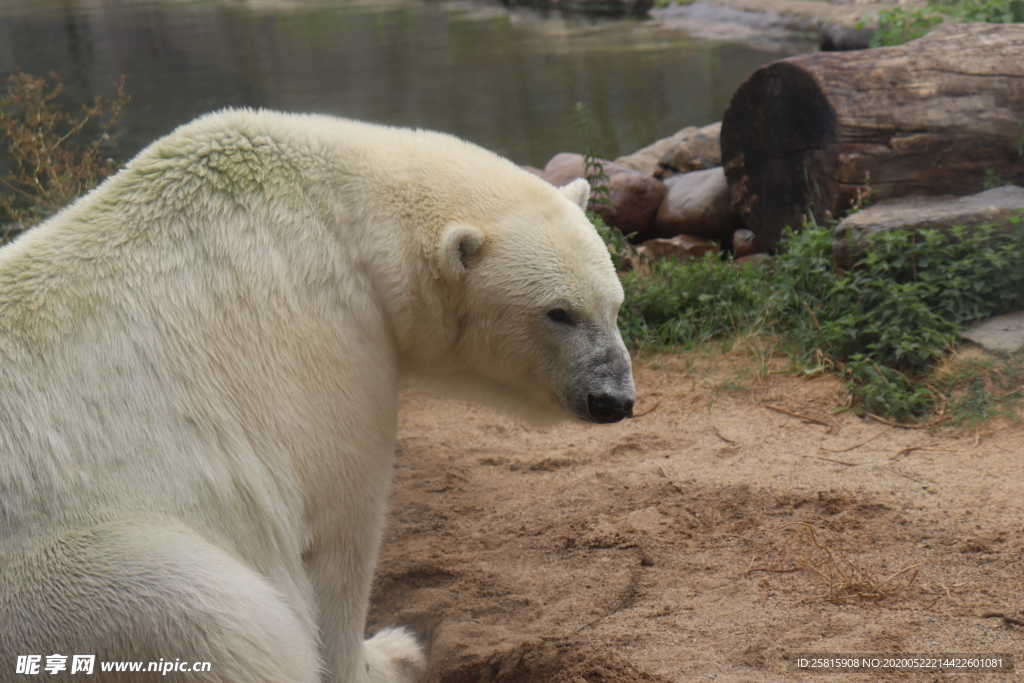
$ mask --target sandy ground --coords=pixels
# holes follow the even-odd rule
[[[704,353],[651,357],[636,364],[639,418],[608,427],[571,424],[540,432],[478,407],[436,399],[416,391],[405,392],[399,456],[390,521],[375,588],[370,630],[396,623],[414,624],[431,644],[431,682],[574,682],[940,679],[939,674],[806,674],[794,668],[799,653],[1015,654],[1018,672],[986,675],[984,680],[1021,680],[1024,667],[1024,495],[1024,424],[1003,418],[979,428],[896,429],[842,411],[847,395],[832,377],[806,379],[784,371],[784,361],[747,352],[726,357]]]

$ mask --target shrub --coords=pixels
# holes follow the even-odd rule
[[[754,265],[739,266],[714,254],[709,254],[705,258],[682,263],[674,259],[655,261],[646,272],[628,272],[621,276],[627,299],[620,315],[620,327],[627,343],[636,346],[676,346],[689,347],[718,338],[726,338],[754,327],[763,315],[767,272]]]
[[[895,231],[877,234],[862,259],[846,272],[835,268],[832,259],[832,230],[813,226],[785,236],[781,252],[770,266],[740,266],[716,256],[685,263],[669,260],[654,263],[647,274],[628,272],[621,275],[627,298],[620,316],[620,328],[631,347],[689,346],[762,329],[776,333],[792,357],[802,365],[824,362],[839,371],[863,410],[903,420],[924,416],[934,409],[938,393],[925,384],[929,372],[957,343],[959,331],[968,323],[1024,306],[1024,234],[1018,218],[1014,230],[999,230],[990,226],[911,232]]]
[[[876,235],[864,257],[847,272],[838,271],[825,261],[831,250],[831,230],[814,227],[789,236],[777,263],[774,301],[768,303],[772,326],[794,342],[793,347],[806,359],[818,354],[828,357],[850,382],[854,393],[867,410],[903,419],[924,415],[933,407],[935,395],[921,384],[929,371],[956,345],[959,331],[967,324],[1024,305],[1024,231],[979,227],[948,230],[894,231]]]
[[[898,45],[920,37],[948,18],[954,21],[966,23],[1013,23],[1024,22],[1024,0],[948,0],[944,2],[934,2],[923,8],[905,9],[899,7],[881,11],[877,19],[878,27],[871,39],[871,47]],[[864,27],[871,23],[866,16],[857,26]]]
[[[117,168],[105,151],[110,131],[117,123],[130,97],[125,93],[123,76],[116,84],[115,96],[109,100],[98,96],[82,107],[76,115],[61,107],[62,81],[55,73],[45,78],[19,72],[7,77],[6,91],[0,99],[0,134],[9,159],[7,171],[0,179],[0,242],[8,240],[15,234],[55,212],[94,186]]]

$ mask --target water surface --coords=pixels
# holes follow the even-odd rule
[[[4,0],[0,14],[0,74],[19,69],[34,73],[62,73],[74,99],[112,93],[114,79],[125,73],[132,98],[118,142],[118,155],[126,158],[154,138],[204,112],[231,105],[330,113],[379,122],[441,129],[472,140],[524,164],[543,165],[556,151],[582,151],[588,144],[573,113],[575,102],[584,102],[593,114],[595,151],[609,158],[628,153],[685,126],[719,121],[736,86],[760,64],[812,48],[805,42],[758,45],[699,40],[642,20],[588,20],[485,2],[431,2],[422,0]]]

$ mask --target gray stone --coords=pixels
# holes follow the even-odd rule
[[[692,171],[713,168],[721,165],[720,137],[721,121],[697,129],[684,135],[687,131],[681,131],[674,145],[668,148],[659,160],[659,170],[657,174],[661,177],[666,177],[675,173],[684,173]]]
[[[686,138],[695,135],[699,129],[692,126],[683,129],[669,137],[663,138],[631,154],[614,159],[616,163],[648,175],[655,175],[660,169],[659,160],[668,152]]]
[[[730,7],[725,3],[699,0],[695,2],[671,3],[667,6],[651,10],[650,14],[659,24],[673,30],[684,31],[692,37],[713,41],[746,42],[761,44],[783,43],[789,45],[805,37],[810,38],[808,34],[813,28],[813,22],[803,19],[794,13],[778,10],[783,9],[761,0],[749,4],[750,8]],[[798,4],[805,5],[814,3],[803,2]]]
[[[963,332],[961,336],[981,346],[987,351],[1001,353],[1013,353],[1024,349],[1024,311],[994,317],[978,324]]]
[[[667,153],[680,144],[700,134],[701,128],[694,126],[688,126],[668,137],[662,138],[635,152],[615,159],[614,162],[649,175],[655,175],[659,170],[659,160]]]
[[[984,224],[991,224],[1004,229],[1024,230],[1020,218],[1024,213],[1024,188],[1008,185],[963,197],[908,197],[883,201],[851,215],[841,221],[835,230],[834,257],[839,265],[847,267],[863,254],[872,235],[891,230],[917,230],[928,228],[947,230],[955,226],[973,227]]]

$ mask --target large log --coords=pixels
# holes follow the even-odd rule
[[[971,24],[942,27],[922,38],[901,46],[840,53],[815,53],[774,62],[756,71],[735,93],[723,119],[721,135],[722,156],[734,208],[764,246],[774,247],[786,225],[799,229],[807,215],[819,220],[843,215],[865,190],[875,199],[921,194],[971,194],[995,178],[1022,184],[1024,176],[1024,25]]]

